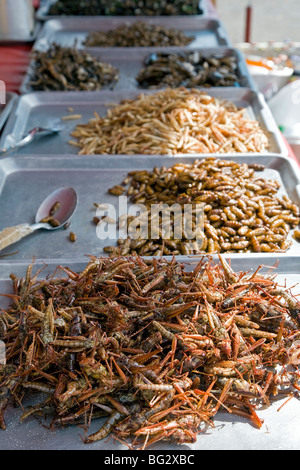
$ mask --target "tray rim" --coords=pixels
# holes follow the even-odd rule
[[[48,161],[61,161],[65,160],[74,163],[74,157],[76,156],[78,160],[87,161],[87,156],[89,160],[101,161],[101,159],[116,160],[116,161],[128,159],[129,160],[139,159],[156,158],[164,158],[170,161],[171,166],[173,161],[184,157],[184,163],[189,163],[188,160],[205,159],[211,157],[215,157],[216,159],[233,160],[237,158],[242,160],[249,159],[257,159],[263,157],[268,158],[279,159],[286,162],[291,166],[295,176],[299,181],[300,185],[300,169],[296,162],[287,155],[281,155],[274,152],[270,153],[250,154],[245,153],[227,154],[218,154],[214,153],[210,154],[203,154],[199,153],[191,154],[178,154],[170,157],[169,155],[161,154],[84,154],[80,155],[71,153],[65,154],[30,154],[22,155],[22,160],[27,161],[43,161],[44,163]],[[11,155],[1,157],[0,164],[6,160],[14,161],[15,157]],[[89,170],[93,169],[88,164],[85,169]],[[68,168],[73,171],[75,168],[71,166]],[[49,164],[49,168],[53,168],[53,165]]]
[[[84,269],[90,260],[87,255],[85,259],[75,260],[67,258],[63,260],[63,265],[60,259],[43,260],[39,259],[3,264],[0,265],[1,270],[0,275],[0,282],[11,282],[10,274],[13,273],[19,276],[25,275],[27,267],[32,263],[34,268],[37,271],[41,270],[41,274],[38,275],[38,279],[45,279],[49,274],[53,274],[58,267],[70,267],[74,272],[79,272]],[[229,262],[235,271],[240,272],[250,272],[256,269],[260,266],[268,270],[274,270],[274,274],[282,276],[298,275],[300,271],[296,271],[295,267],[300,265],[300,256],[287,256],[284,258],[272,255],[268,258],[234,258],[223,252],[222,257]],[[219,259],[217,255],[200,254],[188,256],[175,257],[178,262],[187,266],[194,267],[203,259],[211,260],[212,263],[219,264]],[[160,260],[171,261],[175,258],[171,256],[154,256],[150,257],[140,256],[141,259],[149,260],[153,259]],[[133,255],[121,256],[117,258],[112,257],[111,259],[130,259]],[[300,280],[297,284],[300,295]],[[0,296],[0,310],[1,308],[1,294]],[[99,256],[98,258],[104,258],[104,256]]]

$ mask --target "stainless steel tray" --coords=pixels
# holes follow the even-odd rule
[[[5,148],[11,144],[12,140],[20,140],[26,132],[37,125],[47,126],[61,121],[61,117],[74,113],[82,115],[81,119],[68,121],[63,121],[64,128],[61,133],[50,138],[40,139],[18,151],[18,155],[35,154],[44,155],[73,154],[75,147],[68,144],[70,133],[78,123],[85,123],[93,117],[95,110],[100,115],[104,116],[109,106],[119,103],[123,99],[131,99],[142,93],[152,93],[156,91],[144,90],[137,91],[110,91],[88,92],[36,92],[21,96],[8,121],[0,141],[0,148]],[[246,109],[250,118],[257,119],[269,136],[270,142],[269,154],[288,155],[288,149],[262,94],[257,93],[253,90],[247,88],[217,87],[219,88],[202,89],[211,95],[224,99],[230,100],[238,106]],[[69,106],[73,109],[72,113],[68,111]],[[252,156],[261,154],[251,154]]]
[[[60,45],[65,46],[73,46],[75,39],[77,42],[76,47],[81,48],[86,48],[83,44],[88,34],[95,31],[108,31],[124,24],[133,24],[138,21],[142,21],[152,25],[158,25],[163,27],[176,29],[181,31],[187,36],[191,36],[195,37],[194,41],[186,47],[213,47],[226,46],[230,45],[230,41],[224,28],[223,24],[220,20],[208,18],[182,17],[144,17],[90,17],[87,19],[84,17],[63,17],[47,21],[43,26],[38,36],[34,45],[34,49],[40,49],[46,47],[50,43],[55,42]],[[92,47],[91,50],[99,49]],[[128,47],[123,49],[128,51]]]
[[[129,91],[141,90],[136,80],[136,77],[144,65],[144,60],[154,48],[105,48],[101,49],[97,48],[95,50],[89,49],[91,55],[101,61],[109,63],[119,70],[119,79],[113,86],[109,85],[103,87],[102,90]],[[198,51],[202,56],[234,57],[237,63],[237,74],[241,79],[241,87],[250,88],[256,90],[256,86],[252,79],[243,56],[240,52],[232,48],[223,47],[221,48],[191,48],[190,51]],[[23,94],[34,92],[34,89],[30,86],[30,82],[35,66],[35,61],[31,61],[25,76],[23,80],[19,92]],[[181,47],[171,48],[155,48],[156,53],[159,50],[167,53],[184,51],[185,49]],[[205,88],[208,92],[212,88]]]
[[[299,426],[300,414],[300,401],[294,398],[287,403],[278,411],[279,407],[284,404],[286,397],[272,403],[270,407],[265,409],[259,407],[256,411],[259,416],[264,421],[261,430],[250,424],[248,420],[219,411],[213,420],[214,426],[203,429],[196,442],[191,445],[177,445],[160,442],[146,450],[180,451],[221,450],[299,450],[299,434],[297,430]],[[128,450],[126,446],[110,438],[88,445],[83,443],[80,437],[85,433],[79,426],[66,426],[65,428],[52,430],[46,428],[42,423],[35,419],[29,419],[20,424],[21,409],[8,407],[5,415],[8,430],[1,432],[0,450],[105,450],[109,451]],[[288,257],[280,260],[277,270],[276,281],[285,287],[293,287],[292,292],[296,295],[300,295],[299,276],[300,258]],[[22,264],[10,265],[5,269],[0,271],[0,293],[5,294],[12,293],[12,286],[7,273],[13,272],[19,276],[24,276],[28,265]],[[245,271],[256,270],[261,261],[256,259],[234,259],[231,264],[236,271]],[[100,419],[92,421],[89,433],[96,432],[104,421]],[[51,265],[43,271],[41,278],[54,271],[56,265]],[[8,299],[0,296],[0,308],[6,308],[8,304]],[[72,266],[75,271],[81,271],[86,264],[79,263]],[[186,263],[188,267],[194,267],[197,261],[192,261],[192,266],[190,259],[186,258],[182,261]],[[269,266],[275,266],[277,257],[268,259]],[[43,266],[36,264],[34,268],[34,273]],[[146,458],[141,453],[140,459]]]
[[[152,170],[156,166],[169,166],[183,161],[179,156],[171,160],[167,157],[155,156],[138,156],[134,158],[130,156],[84,156],[76,157],[70,156],[46,156],[24,157],[20,158],[8,157],[0,160],[0,229],[24,223],[33,223],[37,209],[46,196],[57,188],[64,186],[73,186],[78,195],[78,205],[69,230],[47,231],[40,230],[0,252],[0,269],[10,263],[30,263],[34,257],[38,261],[49,263],[70,264],[87,261],[87,255],[104,256],[103,246],[116,245],[118,230],[115,235],[111,232],[113,239],[99,240],[93,218],[97,214],[93,203],[103,203],[112,204],[117,212],[112,216],[115,220],[125,211],[119,210],[118,197],[108,194],[109,188],[121,182],[129,171],[140,169]],[[288,157],[272,156],[251,157],[244,155],[229,158],[239,163],[258,163],[266,165],[264,172],[259,172],[259,177],[277,180],[282,188],[277,192],[279,197],[286,193],[296,204],[300,205],[300,172],[295,163]],[[230,255],[232,259],[242,258],[247,265],[248,259],[255,259],[259,265],[262,261],[269,263],[268,259],[275,255],[268,253],[239,253]],[[291,231],[288,238],[293,242],[287,253],[276,253],[276,258],[284,260],[288,256],[300,257],[300,243],[293,239]],[[77,236],[77,240],[74,244],[67,239],[71,229]],[[193,162],[196,158],[186,157],[185,162]]]
[[[18,94],[11,92],[7,92],[6,95],[6,104],[0,104],[0,135],[1,133],[3,128],[12,110],[15,103],[18,98]]]
[[[36,13],[36,18],[41,21],[45,21],[58,18],[65,17],[65,15],[50,15],[48,14],[50,6],[56,2],[56,0],[40,0],[40,6]],[[197,18],[201,18],[206,15],[211,14],[208,7],[207,0],[199,0],[198,4],[201,9],[203,14],[193,15],[171,16],[171,18],[185,18],[186,16],[191,17]],[[67,17],[74,19],[81,18],[95,18],[95,16],[83,16],[73,15],[75,16],[68,15]],[[119,18],[116,16],[106,15],[105,18]],[[131,18],[130,16],[119,16],[124,19]],[[103,16],[97,15],[96,18],[100,18]],[[133,16],[135,18],[141,18],[138,16]]]

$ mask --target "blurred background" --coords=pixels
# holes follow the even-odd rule
[[[246,18],[246,9],[248,5],[252,5],[252,17],[251,42],[276,41],[283,41],[287,40],[294,41],[300,41],[300,0],[294,0],[215,0],[218,13],[226,28],[232,42],[240,42],[244,41],[245,26]]]
[[[300,0],[211,0],[217,10],[218,15],[225,27],[232,44],[240,50],[245,56],[249,70],[259,90],[263,94],[267,101],[275,120],[300,163]]]

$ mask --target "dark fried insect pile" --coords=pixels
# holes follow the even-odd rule
[[[85,443],[96,442],[112,433],[120,440],[130,440],[133,447],[142,448],[160,440],[179,443],[195,443],[198,434],[206,426],[213,426],[213,418],[220,409],[247,418],[261,428],[262,422],[256,412],[256,404],[270,405],[275,396],[290,395],[299,391],[299,351],[296,346],[300,333],[300,304],[288,290],[275,282],[274,274],[260,274],[261,266],[253,273],[236,273],[220,255],[220,264],[203,257],[192,270],[175,260],[146,260],[138,257],[118,258],[92,258],[84,270],[78,273],[59,266],[54,276],[40,281],[40,273],[32,274],[33,265],[29,266],[26,277],[22,280],[12,275],[15,291],[13,304],[0,314],[0,338],[5,342],[7,363],[0,368],[0,426],[5,429],[4,411],[11,401],[18,405],[35,392],[45,392],[46,398],[38,404],[24,409],[21,422],[33,416],[47,416],[53,428],[85,422],[87,435],[90,420],[106,416],[98,432],[85,436]]]
[[[138,21],[133,24],[125,24],[113,29],[106,31],[101,31],[91,32],[87,37],[84,43],[85,46],[90,47],[152,47],[183,46],[187,45],[193,41],[194,37],[190,36],[185,36],[182,31],[171,28],[167,28],[157,25],[153,25],[142,21]]]
[[[177,87],[182,86],[189,88],[218,86],[238,86],[242,84],[242,77],[238,69],[238,61],[236,57],[232,56],[225,56],[221,54],[209,55],[202,54],[198,51],[183,51],[179,52],[161,52],[153,53],[147,56],[144,61],[144,66],[140,71],[136,78],[140,87],[147,88]]]
[[[104,251],[113,255],[138,254],[142,256],[155,255],[183,255],[219,252],[223,253],[260,252],[286,252],[293,242],[288,239],[290,231],[300,223],[300,208],[287,196],[278,197],[281,186],[278,181],[264,178],[262,172],[265,166],[255,163],[240,163],[212,156],[192,163],[179,163],[169,167],[156,167],[151,170],[138,170],[130,172],[123,182],[124,186],[118,184],[108,191],[113,195],[127,194],[133,204],[142,205],[146,208],[144,221],[139,215],[140,224],[148,225],[147,236],[130,236],[118,239],[117,246],[106,246]],[[168,208],[177,206],[182,213],[186,204],[191,206],[191,221],[194,235],[191,239],[189,233],[184,226],[184,219],[169,213]],[[157,227],[158,235],[153,232],[151,207],[157,204],[161,209],[162,216],[169,214],[169,224],[163,224],[163,218]],[[176,237],[175,226],[182,222],[183,228],[181,237]],[[203,218],[199,220],[196,216],[198,204],[203,208]],[[129,227],[134,216],[127,216],[127,223]],[[123,225],[124,220],[119,220],[119,226]]]
[[[193,15],[203,13],[203,11],[199,5],[199,0],[171,0],[162,0],[160,1],[152,0],[74,0],[57,0],[54,4],[50,6],[48,13],[50,15],[137,15],[147,15],[151,16],[156,15]]]
[[[78,90],[87,91],[92,91],[99,90],[104,86],[113,86],[118,79],[118,70],[108,63],[100,62],[97,58],[93,57],[85,51],[76,49],[76,47],[64,47],[57,44],[53,43],[47,51],[41,51],[35,50],[32,54],[32,58],[34,62],[31,73],[30,80],[28,84],[33,90],[40,91],[74,91]]]

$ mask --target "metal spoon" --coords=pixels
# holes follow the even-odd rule
[[[5,149],[0,150],[0,155],[6,155],[32,142],[37,135],[47,135],[60,132],[63,128],[58,126],[56,127],[50,128],[36,127],[27,132],[29,133],[19,141],[9,147]]]
[[[12,227],[6,228],[0,232],[0,251],[39,229],[54,230],[62,228],[69,220],[76,208],[77,204],[77,195],[74,189],[70,187],[63,187],[56,190],[45,199],[40,206],[36,214],[35,220],[35,224],[30,225],[26,223]],[[49,217],[54,206],[56,206],[57,210],[54,215],[56,221],[57,221],[61,224],[57,226],[53,226],[49,223],[39,222],[43,219]]]

